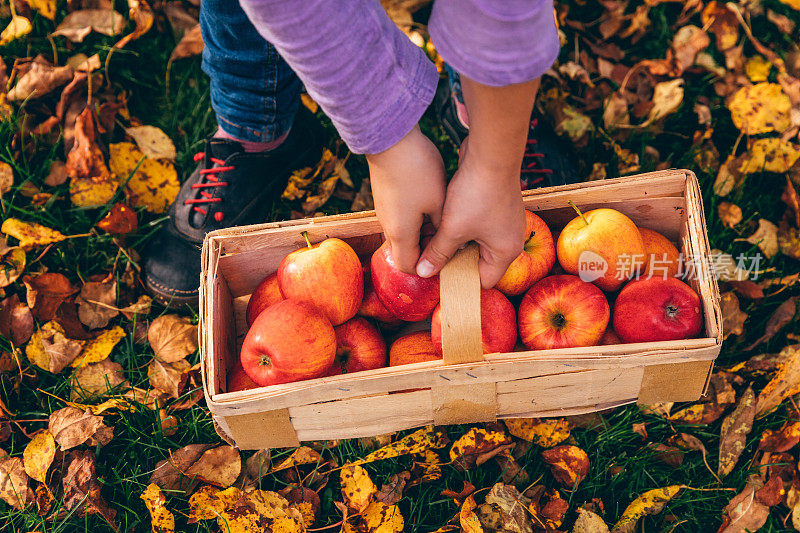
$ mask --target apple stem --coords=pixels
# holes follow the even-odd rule
[[[568,203],[576,212],[586,225],[587,226],[589,226],[589,224],[585,217],[578,207],[577,207],[573,201],[569,200]]]
[[[308,232],[307,231],[303,231],[302,234],[309,249],[313,247],[308,236]]]

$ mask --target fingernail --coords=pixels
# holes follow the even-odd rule
[[[435,268],[433,264],[427,260],[423,258],[418,264],[416,269],[417,273],[420,277],[427,277],[431,276],[434,272]]]

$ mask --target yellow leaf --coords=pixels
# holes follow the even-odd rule
[[[641,126],[646,126],[676,111],[683,102],[684,92],[683,86],[684,80],[678,77],[677,79],[658,83],[654,89],[654,93],[652,98],[653,106],[650,110],[648,118]]]
[[[165,507],[166,499],[158,485],[150,483],[140,497],[145,503],[151,517],[151,531],[154,533],[173,533],[175,530],[175,520],[174,515]]]
[[[368,505],[363,514],[363,520],[365,525],[370,533],[402,533],[404,526],[404,520],[397,505],[388,505],[379,501],[374,501]]]
[[[674,413],[667,418],[671,421],[676,421],[687,424],[697,424],[701,423],[705,410],[705,404],[695,404]]]
[[[768,259],[777,254],[779,250],[778,237],[778,227],[773,223],[763,218],[759,220],[759,225],[755,233],[745,239],[735,239],[738,240],[744,240],[752,244],[757,245]]]
[[[461,507],[459,514],[459,522],[463,533],[483,533],[483,528],[474,510],[476,503],[473,496],[471,495],[466,498]]]
[[[120,184],[111,176],[100,175],[102,176],[88,178],[80,177],[75,177],[70,180],[69,189],[70,199],[75,206],[89,208],[101,206],[106,204],[112,200]]]
[[[176,155],[176,149],[171,139],[159,128],[152,126],[145,125],[126,129],[126,133],[134,139],[139,148],[147,157],[155,159],[167,159],[174,162]]]
[[[33,222],[24,222],[15,218],[10,218],[5,220],[0,228],[0,232],[4,233],[18,239],[20,247],[24,250],[30,250],[36,247],[58,242],[65,240],[66,236],[57,231]]]
[[[519,418],[521,419],[508,419],[504,420],[506,426],[512,435],[522,439],[539,445],[545,448],[549,448],[555,446],[568,439],[570,435],[570,423],[564,418],[554,419]]]
[[[26,356],[31,363],[43,369],[53,373],[59,373],[77,357],[81,350],[82,346],[80,342],[66,338],[62,327],[55,321],[46,322],[38,331],[33,333],[26,349]]]
[[[28,34],[32,31],[32,26],[29,20],[23,16],[14,15],[6,28],[0,34],[0,46],[7,44],[16,39],[24,36]]]
[[[788,171],[788,170],[800,156],[800,150],[792,144],[781,140],[780,138],[764,138],[754,141],[748,152],[744,154],[740,169],[740,173],[747,174],[766,171],[768,172],[783,173]]]
[[[222,490],[212,486],[208,485],[202,487],[190,497],[189,501],[190,511],[187,522],[191,524],[203,520],[216,518],[228,507],[234,506],[241,498],[241,492],[237,487],[232,487]]]
[[[105,331],[96,338],[86,341],[82,354],[73,361],[70,366],[74,368],[84,367],[91,363],[96,363],[105,359],[109,356],[113,349],[125,335],[124,331],[120,326],[117,326]]]
[[[164,363],[173,363],[183,359],[196,350],[198,346],[197,326],[192,324],[188,318],[172,314],[159,316],[151,323],[148,329],[148,340],[154,352],[155,357]]]
[[[300,446],[293,451],[291,455],[282,461],[270,471],[273,472],[293,467],[299,465],[317,463],[321,458],[318,452],[306,446]]]
[[[447,445],[447,439],[445,433],[440,430],[435,430],[433,426],[428,426],[410,434],[395,442],[382,447],[374,451],[361,460],[356,461],[350,464],[358,465],[389,458],[397,457],[402,455],[411,454],[422,453],[428,450],[442,448]]]
[[[755,83],[767,81],[771,68],[772,64],[760,55],[755,55],[747,60],[745,66],[746,74],[751,81]]]
[[[756,416],[760,416],[771,411],[779,405],[783,400],[800,392],[800,345],[791,345],[782,349],[778,358],[781,363],[776,373],[758,395],[756,406]]]
[[[48,19],[52,21],[55,19],[56,9],[56,0],[26,0],[30,7],[39,12],[43,16]]]
[[[26,252],[20,247],[12,247],[0,257],[0,288],[5,287],[17,280],[24,270],[26,263]]]
[[[612,533],[633,533],[639,519],[644,516],[649,515],[656,514],[662,510],[665,504],[669,502],[685,486],[681,485],[673,485],[644,492],[628,505],[623,514],[612,529]]]
[[[53,435],[47,430],[43,430],[36,433],[26,447],[23,453],[23,459],[25,471],[29,477],[42,483],[46,482],[47,471],[52,463],[56,453],[56,444]]]
[[[755,85],[743,87],[735,93],[728,105],[734,124],[745,134],[752,135],[774,131],[782,132],[790,126],[791,122],[790,112],[791,108],[791,102],[788,96],[783,93],[780,85],[769,83],[760,83]]]
[[[348,507],[354,511],[359,513],[365,510],[370,503],[377,489],[366,471],[361,466],[355,465],[346,465],[340,471],[341,490],[344,500]]]
[[[796,10],[800,11],[800,0],[779,0],[783,3],[791,7]]]
[[[171,162],[146,158],[141,150],[134,143],[124,142],[109,145],[109,160],[111,171],[123,182],[128,179],[126,189],[132,207],[143,207],[152,213],[162,213],[166,211],[177,195],[180,185],[175,168]],[[135,173],[129,178],[136,168]]]
[[[410,483],[409,486],[417,485],[426,482],[436,481],[442,477],[442,465],[441,460],[438,454],[429,448],[416,456],[419,460],[415,459],[415,469],[419,469],[420,475]]]

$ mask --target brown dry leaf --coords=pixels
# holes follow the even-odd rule
[[[19,246],[24,250],[28,251],[40,246],[63,241],[67,237],[57,231],[33,222],[24,222],[15,218],[8,218],[2,224],[0,228],[0,232],[13,237],[19,240]]]
[[[525,533],[532,533],[532,525],[528,507],[530,500],[524,496],[513,486],[496,483],[490,490],[485,499],[485,503],[477,507],[477,515],[482,525],[490,530],[497,530],[506,532]]]
[[[158,485],[150,483],[140,497],[145,503],[151,517],[151,529],[153,533],[173,533],[175,530],[175,520],[174,516],[166,507],[166,499]]]
[[[29,340],[33,332],[34,325],[31,310],[28,306],[20,302],[17,293],[0,301],[0,334],[10,340],[15,345],[20,346]]]
[[[180,183],[174,166],[170,161],[146,158],[143,152],[133,143],[124,142],[109,145],[109,158],[111,171],[122,182],[127,181],[126,191],[131,205],[135,207],[143,207],[150,212],[158,214],[166,212],[175,199],[180,188]]]
[[[146,156],[153,159],[166,159],[170,161],[174,161],[176,154],[176,149],[171,139],[159,128],[147,125],[128,128],[124,131],[132,137],[141,151]]]
[[[197,350],[198,344],[197,325],[192,325],[187,317],[183,317],[173,314],[159,316],[151,323],[148,329],[148,340],[154,352],[156,358],[165,363],[173,363],[183,359]]]
[[[748,531],[757,531],[763,526],[769,515],[769,508],[756,499],[755,494],[757,487],[757,480],[749,480],[743,491],[735,496],[723,510],[723,522],[719,529],[719,533],[744,533]]]
[[[781,253],[796,260],[800,260],[800,230],[796,228],[791,228],[782,220],[778,234],[778,241],[779,249]]]
[[[66,16],[51,35],[56,36],[63,36],[74,42],[81,42],[93,31],[109,36],[114,36],[120,33],[124,29],[126,22],[123,16],[119,13],[115,11],[106,9],[84,9],[71,12]]]
[[[350,209],[353,212],[364,211],[374,209],[374,201],[371,189],[371,184],[369,178],[363,178],[358,192],[353,200]]]
[[[48,321],[55,318],[58,307],[67,298],[78,291],[64,275],[56,273],[45,273],[35,277],[23,276],[23,282],[27,288],[27,303],[36,319],[40,321]]]
[[[754,282],[749,280],[742,281],[733,281],[729,282],[735,291],[742,297],[752,300],[759,300],[764,298],[764,293],[762,288]]]
[[[390,506],[399,502],[403,497],[403,492],[407,483],[410,479],[411,475],[409,471],[405,471],[391,475],[376,494],[376,500]]]
[[[800,440],[800,421],[790,420],[785,423],[781,428],[774,430],[766,429],[762,435],[757,449],[772,452],[784,452],[794,447]]]
[[[142,320],[140,318],[149,314],[152,302],[152,298],[146,295],[143,295],[139,297],[137,301],[120,310],[123,315],[129,320],[134,320],[136,316],[141,317],[137,320]]]
[[[578,517],[573,526],[572,533],[609,533],[608,527],[600,516],[593,512],[583,508],[577,508]]]
[[[774,131],[781,132],[788,128],[791,123],[791,100],[783,93],[780,85],[771,83],[760,83],[755,85],[742,87],[733,96],[728,104],[734,124],[745,134],[752,135]]]
[[[9,90],[6,99],[10,102],[20,102],[32,98],[40,98],[73,80],[73,72],[71,68],[65,66],[61,67],[54,67],[44,60],[37,57],[25,65],[26,70],[18,79],[15,86]]]
[[[156,389],[165,393],[170,397],[177,399],[180,395],[188,378],[188,371],[191,366],[184,358],[171,363],[165,363],[154,357],[151,361],[148,367],[148,376],[150,385]]]
[[[718,206],[718,216],[725,226],[732,229],[739,223],[742,221],[743,215],[740,207],[730,202],[722,201]]]
[[[348,508],[356,513],[360,513],[364,511],[370,503],[377,492],[377,489],[366,471],[360,465],[345,465],[340,472],[341,490],[344,501]]]
[[[22,247],[12,247],[0,256],[0,288],[5,287],[16,281],[25,269],[26,263],[26,254]]]
[[[450,458],[456,467],[465,470],[481,464],[512,444],[511,438],[504,432],[495,430],[479,428],[472,428],[454,442],[449,453]]]
[[[743,332],[743,323],[749,318],[747,314],[740,310],[739,300],[733,291],[728,291],[721,294],[721,307],[723,319],[723,339],[731,335],[741,335]]]
[[[244,477],[242,485],[244,487],[254,486],[260,479],[270,473],[271,469],[271,449],[264,449],[256,452],[245,461],[244,473]]]
[[[80,295],[75,299],[78,306],[78,314],[81,322],[91,329],[103,328],[107,326],[110,320],[119,314],[119,310],[115,307],[117,295],[117,289],[115,281],[109,282],[87,282],[81,290]]]
[[[106,427],[102,417],[94,415],[88,410],[83,410],[69,406],[53,412],[50,416],[48,428],[63,452],[86,442],[100,430]]]
[[[0,498],[15,509],[23,509],[30,500],[29,478],[24,469],[22,457],[10,457],[0,450]]]
[[[56,443],[51,433],[47,430],[41,430],[36,433],[26,446],[23,452],[23,459],[25,471],[30,478],[42,483],[46,482],[47,473],[56,455]]]
[[[32,31],[32,27],[31,22],[26,18],[15,14],[0,34],[0,46],[5,45],[15,40],[28,34]]]
[[[40,329],[31,336],[31,340],[26,347],[26,355],[29,361],[38,367],[53,373],[59,373],[71,363],[81,353],[83,346],[81,342],[69,339],[65,336],[63,328],[57,322],[51,321],[44,324]]]
[[[48,186],[55,187],[65,183],[68,177],[65,163],[58,160],[56,160],[51,163],[48,175],[43,182]]]
[[[781,363],[776,373],[759,394],[756,405],[756,416],[761,416],[771,411],[780,404],[783,400],[800,392],[800,344],[784,347],[779,356]]]
[[[630,117],[628,111],[628,102],[621,92],[617,91],[608,96],[604,102],[603,123],[606,129],[613,129],[619,126],[630,126]]]
[[[792,320],[796,313],[796,306],[797,302],[800,297],[794,296],[784,301],[773,313],[768,320],[765,326],[765,330],[763,335],[744,350],[748,351],[751,350],[757,346],[772,339],[778,332]]]
[[[752,235],[745,239],[736,239],[743,240],[752,244],[757,245],[768,259],[774,256],[779,251],[778,240],[778,227],[770,221],[763,219],[759,219],[759,227]]]
[[[747,437],[751,431],[756,412],[756,401],[752,387],[748,387],[740,399],[735,409],[723,421],[720,432],[719,459],[717,472],[720,477],[724,477],[731,472],[744,449]]]
[[[201,456],[185,471],[185,475],[189,477],[194,477],[203,482],[224,488],[232,485],[238,477],[242,468],[240,455],[238,450],[232,446],[227,445],[223,445],[203,452]]]
[[[173,51],[170,57],[169,62],[184,58],[192,57],[201,54],[204,48],[204,46],[199,23],[195,27],[185,33]]]
[[[94,207],[106,204],[111,201],[119,186],[118,182],[114,179],[106,165],[102,153],[95,140],[95,125],[91,106],[87,106],[75,120],[74,137],[74,143],[67,157],[66,165],[67,173],[70,178],[70,197],[73,204],[79,207]]]
[[[788,205],[794,215],[793,218],[794,226],[800,228],[800,196],[790,177],[787,174],[786,179],[786,186],[785,186],[780,199]]]
[[[725,161],[720,167],[713,186],[714,193],[720,196],[727,196],[735,187],[739,187],[743,182],[746,176],[742,174],[741,169],[742,160],[731,155],[728,155]]]
[[[548,448],[557,445],[566,440],[570,437],[570,424],[566,419],[560,418],[543,419],[531,418],[521,418],[517,419],[506,419],[504,422],[509,432],[514,436],[538,445],[544,448]]]
[[[66,510],[76,512],[78,517],[84,517],[91,514],[99,514],[116,529],[115,519],[116,511],[108,506],[101,496],[101,487],[97,479],[96,473],[95,454],[90,450],[73,450],[66,455],[65,460],[67,467],[63,480],[63,488],[64,492],[63,503]]]
[[[114,327],[101,333],[98,337],[89,340],[85,342],[83,350],[80,356],[74,359],[70,365],[74,368],[79,368],[90,364],[99,362],[108,358],[114,347],[126,336],[124,331],[119,325]]]
[[[612,529],[612,533],[634,533],[639,519],[645,516],[659,513],[668,502],[677,495],[684,485],[672,485],[666,487],[654,489],[645,492],[640,495],[632,502],[627,507],[620,518],[615,524]]]
[[[115,203],[105,217],[98,222],[97,227],[111,234],[125,234],[134,231],[138,228],[138,219],[135,211],[123,203]]]
[[[128,0],[129,12],[129,19],[135,22],[135,30],[121,39],[114,45],[115,49],[123,48],[130,42],[139,38],[150,30],[154,22],[154,14],[149,4],[144,0]]]
[[[694,64],[697,54],[708,47],[710,43],[710,39],[704,30],[694,25],[686,25],[678,29],[673,38],[671,49],[676,70],[679,75]]]
[[[549,467],[552,474],[560,484],[569,490],[574,490],[583,479],[588,475],[590,466],[589,459],[585,451],[576,446],[570,445],[560,445],[541,452],[542,459]]]
[[[683,101],[684,94],[683,79],[679,78],[677,79],[658,83],[655,87],[652,99],[653,105],[650,110],[647,120],[638,127],[644,127],[673,113],[679,108]]]
[[[150,478],[150,483],[154,483],[163,489],[169,491],[183,491],[190,492],[197,482],[185,473],[203,454],[215,445],[209,444],[191,444],[174,451],[170,452],[169,458],[163,460],[157,463]]]
[[[738,30],[739,24],[738,20],[734,12],[727,7],[724,2],[718,1],[710,1],[702,13],[702,20],[703,26],[708,28],[708,30],[715,35],[718,50],[724,51],[735,46],[739,38],[739,34]]]
[[[318,463],[322,460],[319,452],[307,446],[301,446],[294,449],[290,455],[272,468],[271,472],[274,472],[291,468],[301,465]]]
[[[436,429],[432,426],[428,426],[410,434],[395,442],[382,447],[370,453],[366,457],[350,464],[363,464],[374,461],[401,456],[402,455],[423,453],[429,450],[439,449],[445,447],[449,442],[445,433],[440,429]]]
[[[112,361],[106,358],[96,363],[91,363],[76,369],[70,381],[73,399],[78,398],[82,398],[105,394],[111,390],[121,385],[128,389],[130,386],[124,377],[123,367],[119,364]]]
[[[8,163],[4,162],[0,162],[0,197],[9,191],[13,185],[14,181],[14,177],[13,168]]]

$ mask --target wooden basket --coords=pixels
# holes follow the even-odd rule
[[[477,251],[472,246],[459,253],[441,273],[441,294],[444,361],[427,362],[228,393],[225,379],[237,356],[246,331],[245,310],[250,294],[265,275],[275,271],[284,256],[304,244],[301,232],[307,231],[312,242],[335,236],[348,242],[361,257],[368,257],[382,242],[381,229],[373,211],[234,228],[209,233],[203,245],[200,302],[200,349],[205,397],[219,433],[243,449],[295,446],[301,441],[369,436],[431,424],[472,423],[506,418],[559,416],[592,412],[633,402],[694,401],[703,394],[723,338],[719,290],[708,263],[709,248],[699,185],[693,173],[685,170],[670,170],[641,175],[524,192],[524,205],[542,217],[556,231],[576,216],[567,201],[571,200],[583,210],[609,206],[626,214],[638,225],[653,229],[679,244],[684,256],[693,256],[695,271],[690,283],[703,301],[704,331],[699,339],[482,355],[481,345]]]

